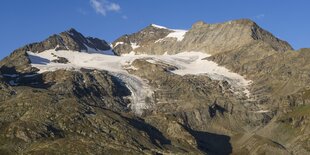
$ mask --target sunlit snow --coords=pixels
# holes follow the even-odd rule
[[[247,87],[251,81],[246,80],[244,77],[236,73],[231,72],[224,67],[219,66],[214,62],[203,59],[211,55],[199,52],[184,52],[173,55],[164,54],[166,55],[137,55],[133,52],[121,56],[101,54],[99,53],[90,53],[64,50],[62,51],[49,50],[39,53],[27,52],[32,63],[32,66],[40,69],[40,73],[48,71],[54,71],[59,69],[76,70],[83,68],[95,69],[108,71],[113,75],[122,80],[132,92],[132,103],[131,108],[137,113],[141,113],[143,109],[147,109],[153,103],[146,103],[146,99],[150,102],[152,101],[152,96],[153,90],[144,80],[136,76],[129,74],[126,69],[130,69],[139,70],[131,65],[134,60],[139,59],[147,59],[148,62],[153,63],[159,62],[172,65],[178,68],[170,72],[183,76],[187,74],[198,75],[205,75],[214,80],[225,80],[231,84],[233,92],[234,91],[249,97],[250,93]],[[66,64],[51,62],[58,57],[65,57],[70,62]]]
[[[124,44],[124,42],[116,42],[114,46],[112,47],[116,47],[116,46]]]
[[[151,25],[151,26],[162,29],[166,29],[172,31],[171,33],[170,33],[164,38],[158,39],[160,40],[155,41],[155,43],[160,42],[165,40],[165,38],[172,38],[176,38],[178,42],[179,41],[182,41],[184,38],[184,36],[187,32],[187,30],[174,29],[170,29],[166,27],[154,24]]]
[[[133,50],[134,50],[140,47],[140,46],[136,44],[138,43],[131,43],[131,46]]]
[[[167,29],[167,27],[162,26],[154,24],[151,24],[151,26],[162,29]]]
[[[182,41],[184,39],[184,35],[185,35],[187,31],[185,30],[172,30],[175,32],[171,32],[168,36],[165,37],[168,38],[177,38],[177,41]]]

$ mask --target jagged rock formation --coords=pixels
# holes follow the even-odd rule
[[[20,48],[0,62],[0,154],[177,154],[309,154],[310,148],[309,141],[310,121],[309,85],[310,79],[308,63],[310,59],[309,49],[294,51],[288,43],[277,38],[251,21],[244,19],[217,24],[195,23],[190,30],[174,30],[153,24],[138,32],[131,35],[125,35],[113,42],[111,46],[103,40],[85,37],[74,29],[49,37],[47,40]],[[176,74],[175,70],[181,70],[182,66],[167,60],[176,59],[185,64],[197,63],[196,58],[182,59],[178,57],[138,57],[133,59],[129,56],[124,62],[118,57],[93,57],[86,55],[90,59],[81,59],[87,64],[99,60],[106,61],[115,68],[108,70],[98,68],[75,66],[71,57],[66,57],[66,52],[78,52],[106,54],[107,49],[119,56],[130,53],[154,55],[175,54],[187,51],[198,51],[212,55],[199,61],[212,61],[241,75],[252,81],[246,90],[249,91],[249,96],[234,90],[232,80],[227,77],[213,78],[220,77],[220,73],[211,75],[205,74]],[[56,66],[69,66],[61,69],[53,69],[42,72],[40,65],[48,65],[52,63]],[[138,101],[140,106],[147,104],[138,114],[133,107],[133,101]],[[46,60],[39,53],[44,53],[53,59]],[[41,64],[34,65],[36,59],[41,60]],[[140,98],[132,99],[135,93]],[[116,66],[114,59],[121,64]]]
[[[85,37],[74,29],[70,29],[70,30],[63,32],[59,34],[55,34],[43,41],[38,43],[33,43],[25,46],[14,51],[11,55],[0,62],[0,66],[6,67],[5,72],[8,72],[7,68],[13,68],[19,72],[24,72],[35,71],[29,66],[30,62],[26,52],[30,51],[32,52],[39,53],[50,49],[61,50],[66,50],[86,52],[93,53],[102,53],[100,52],[111,50],[110,45],[106,41],[95,38],[89,37]]]

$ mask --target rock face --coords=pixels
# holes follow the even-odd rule
[[[97,38],[88,37],[84,37],[83,35],[72,28],[67,31],[63,32],[58,35],[53,35],[51,36],[47,39],[43,41],[43,42],[30,44],[18,50],[28,51],[37,52],[42,52],[49,49],[63,50],[82,51],[93,52],[89,50],[91,48],[97,50],[107,50],[111,49],[111,48],[107,42],[103,40],[101,40]]]
[[[0,154],[220,154],[292,154],[301,155],[310,153],[310,97],[310,65],[310,49],[293,50],[289,44],[275,37],[250,20],[244,19],[217,24],[195,23],[190,30],[176,30],[152,24],[136,33],[122,36],[110,45],[103,40],[87,37],[73,29],[54,35],[39,43],[30,44],[18,49],[0,62]],[[234,91],[232,79],[226,78],[213,78],[221,75],[215,73],[211,76],[204,74],[176,74],[175,70],[181,70],[183,65],[171,63],[175,59],[184,64],[196,63],[196,67],[202,64],[190,60],[198,58],[179,59],[181,57],[172,57],[161,59],[165,54],[179,54],[185,51],[199,51],[211,55],[200,61],[212,61],[252,81],[247,88],[249,95]],[[85,52],[90,59],[77,59],[88,61],[83,63],[94,63],[99,57],[90,57],[97,54],[104,54],[108,49],[118,55],[122,55],[131,53],[153,55],[159,56],[131,58],[125,59],[123,70],[119,71],[119,66],[111,61],[120,57],[104,57],[100,60],[107,61],[106,65],[112,65],[112,69],[107,70],[90,67],[74,68],[72,60],[76,60],[62,53],[71,52]],[[137,95],[147,89],[151,90],[147,97],[137,100],[149,105],[140,113],[136,113],[132,107],[133,103],[132,96]],[[33,65],[32,59],[43,60],[36,66],[52,64],[56,66],[69,66],[63,69],[52,69],[44,72]],[[52,60],[44,60],[39,54],[47,55],[47,50],[52,50]]]
[[[27,52],[29,51],[33,52],[38,53],[51,49],[60,50],[67,50],[84,52],[95,53],[101,53],[104,51],[112,50],[110,46],[106,41],[95,38],[89,37],[85,37],[74,29],[69,30],[61,33],[56,35],[56,34],[51,36],[45,40],[41,42],[37,43],[33,43],[25,46],[14,51],[11,55],[0,62],[0,66],[5,67],[2,72],[12,72],[12,69],[8,70],[8,68],[14,67],[14,69],[20,72],[27,72],[32,71],[33,67],[29,66],[30,61],[27,57]],[[61,61],[62,62],[66,61],[63,58]]]
[[[170,33],[174,31],[173,29],[153,27],[152,25],[138,32],[131,35],[125,35],[113,42],[114,48],[119,55],[129,53],[133,51],[137,53],[158,54],[162,54],[166,53],[171,54],[178,53],[182,51],[201,51],[210,54],[214,54],[234,50],[251,45],[262,44],[271,48],[268,50],[273,50],[283,52],[293,48],[286,42],[275,37],[270,33],[261,28],[255,22],[245,19],[233,21],[217,24],[207,24],[203,22],[198,22],[193,25],[191,29],[186,32],[183,39],[178,41],[176,38],[170,37],[166,38]],[[129,47],[134,43],[140,47],[134,49]],[[153,37],[147,37],[151,35]],[[146,37],[149,39],[144,39]]]

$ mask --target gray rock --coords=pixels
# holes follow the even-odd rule
[[[288,43],[277,38],[267,31],[261,28],[254,22],[245,18],[240,20],[231,21],[217,24],[207,24],[203,22],[198,22],[192,26],[192,27],[185,35],[183,41],[178,41],[175,39],[170,38],[166,38],[164,41],[156,42],[160,39],[164,38],[172,31],[168,29],[151,28],[152,26],[147,27],[140,31],[131,35],[127,35],[123,36],[116,40],[113,44],[114,45],[118,42],[123,42],[127,44],[121,44],[114,48],[116,53],[121,54],[130,53],[133,49],[129,47],[131,42],[137,43],[140,47],[134,50],[136,53],[140,53],[155,54],[160,55],[165,53],[172,54],[181,52],[186,51],[199,51],[204,52],[210,54],[214,54],[238,49],[242,47],[252,45],[259,44],[263,43],[269,45],[272,50],[284,52],[283,51],[291,50],[292,48]],[[145,37],[150,38],[145,40]]]

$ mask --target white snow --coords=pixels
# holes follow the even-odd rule
[[[165,38],[162,38],[157,40],[153,43],[156,43],[164,41]]]
[[[139,77],[128,74],[120,73],[113,73],[111,74],[117,77],[123,81],[132,94],[131,93],[132,104],[130,104],[130,108],[134,110],[137,114],[141,115],[144,112],[141,110],[151,108],[152,104],[153,104],[153,100],[152,95],[153,97],[153,91],[149,85],[143,80],[140,78]]]
[[[173,29],[167,29],[173,32],[169,33],[166,37],[156,40],[155,43],[161,42],[165,40],[167,38],[176,38],[178,42],[183,40],[185,35],[188,31],[187,30]]]
[[[250,93],[247,87],[251,81],[246,80],[245,78],[238,74],[231,72],[224,67],[219,66],[214,62],[202,59],[211,56],[207,54],[198,52],[184,52],[173,55],[164,54],[166,55],[137,55],[133,52],[119,56],[113,55],[108,55],[100,53],[87,53],[83,52],[60,50],[61,51],[49,50],[39,53],[27,52],[32,63],[32,66],[40,69],[39,73],[61,69],[73,70],[77,70],[84,68],[103,70],[109,71],[113,75],[117,77],[125,83],[132,93],[132,103],[131,107],[136,113],[141,114],[142,110],[145,109],[150,108],[152,104],[152,96],[153,90],[147,83],[147,82],[136,76],[129,74],[126,69],[130,69],[139,70],[131,65],[134,60],[139,59],[146,59],[150,63],[156,63],[158,62],[173,65],[179,69],[171,71],[171,72],[182,76],[187,74],[200,75],[205,75],[214,80],[225,80],[231,84],[232,90],[237,93],[241,93],[244,95],[249,97]],[[65,64],[59,63],[53,63],[52,60],[56,59],[52,54],[68,59],[69,63]]]
[[[156,40],[155,43],[161,42],[165,40],[167,38],[176,38],[178,42],[183,40],[185,35],[187,32],[187,30],[174,30],[170,29],[174,32],[169,33],[166,37]]]
[[[167,29],[167,27],[162,26],[154,24],[151,24],[151,26],[162,29]]]
[[[172,72],[179,75],[185,75],[190,74],[194,75],[205,74],[212,79],[221,81],[225,80],[234,88],[232,88],[234,92],[239,93],[239,92],[243,93],[246,97],[250,98],[250,92],[247,88],[247,86],[251,84],[251,81],[247,80],[242,76],[236,73],[231,72],[227,68],[219,66],[215,62],[202,59],[209,57],[210,55],[204,53],[196,52],[183,52],[175,55],[167,55],[167,54],[159,56],[145,56],[153,59],[151,59],[145,60],[149,62],[154,63],[161,62],[175,66],[179,69],[172,71],[170,72]]]
[[[140,47],[140,46],[136,44],[138,43],[131,43],[131,46],[133,50],[134,50]]]
[[[267,113],[271,111],[269,110],[257,110],[259,111],[254,111],[254,113]]]
[[[121,45],[125,43],[123,42],[116,42],[114,46],[113,47],[113,48],[119,45]]]
[[[170,29],[166,27],[154,24],[151,24],[151,26],[162,29],[166,29],[171,31],[173,32],[169,33],[166,37],[156,40],[158,41],[155,41],[155,43],[164,41],[165,39],[166,38],[176,38],[178,42],[179,41],[182,41],[184,38],[184,36],[187,32],[187,30],[175,29]]]
[[[96,69],[109,71],[113,75],[114,75],[124,82],[131,91],[132,93],[132,103],[130,106],[137,114],[141,114],[143,109],[149,108],[152,103],[152,91],[150,87],[147,83],[138,77],[131,75],[127,72],[125,68],[131,68],[131,62],[141,56],[134,56],[133,54],[126,56],[118,56],[110,55],[95,53],[88,53],[82,52],[61,50],[57,51],[53,50],[49,50],[39,53],[27,52],[32,65],[37,68],[40,69],[39,73],[50,71],[54,71],[60,69],[74,70],[78,70],[82,68]],[[68,59],[69,63],[65,64],[52,62],[55,58],[52,54]],[[150,102],[146,103],[145,101],[148,97]],[[137,69],[135,68],[132,66],[133,69]]]
[[[172,33],[168,34],[169,35],[165,37],[167,38],[177,38],[177,41],[182,41],[184,38],[185,33],[186,35],[187,30],[172,30],[175,32],[170,32]]]

